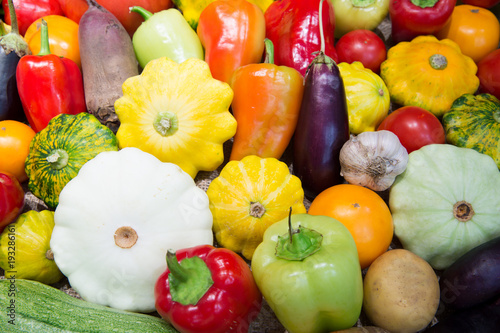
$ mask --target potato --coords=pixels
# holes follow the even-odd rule
[[[405,333],[416,332],[423,329],[432,321],[438,308],[440,296],[438,277],[432,268],[424,259],[405,249],[394,249],[386,252],[375,260],[368,269],[364,279],[364,295],[363,308],[368,318],[377,326],[395,333]]]

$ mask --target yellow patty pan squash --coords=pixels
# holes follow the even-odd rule
[[[479,81],[477,75],[477,66],[472,59],[462,53],[457,43],[448,39],[438,40],[436,37],[429,35],[415,37],[411,42],[400,42],[388,50],[387,58],[381,65],[380,75],[387,85],[392,101],[397,104],[404,106],[416,106],[421,107],[431,112],[438,117],[449,111],[454,100],[466,93],[473,94],[478,89]]]
[[[213,227],[217,241],[221,246],[242,254],[247,259],[251,259],[256,248],[262,241],[264,231],[271,225],[287,217],[291,208],[293,214],[305,213],[306,209],[303,203],[304,193],[300,179],[291,174],[286,163],[274,158],[263,158],[250,154],[239,161],[230,161],[221,171],[220,175],[211,182],[207,190],[207,194],[209,198],[209,206],[213,216]]]
[[[49,210],[43,210],[39,212],[34,210],[30,210],[20,215],[17,220],[6,227],[0,236],[0,266],[6,273],[6,278],[14,273],[16,279],[25,279],[32,280],[47,284],[52,284],[57,282],[64,277],[55,262],[53,253],[50,247],[50,242],[55,223],[54,220],[54,212]]]
[[[200,59],[192,58],[179,64],[164,56],[149,62],[140,75],[127,78],[122,87],[124,95],[115,101],[115,110],[121,124],[116,134],[120,148],[135,147],[153,155],[162,161],[176,164],[184,171],[194,178],[200,170],[213,171],[224,162],[223,143],[235,135],[237,122],[228,110],[233,98],[233,92],[229,85],[213,78],[207,63]]]
[[[356,61],[351,64],[344,62],[339,63],[338,65],[344,84],[348,109],[349,127],[350,133],[356,135],[366,131],[375,131],[378,126],[389,113],[390,105],[390,97],[389,92],[384,82],[381,77],[369,69],[364,67],[361,62]]]

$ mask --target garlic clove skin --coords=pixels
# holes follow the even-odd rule
[[[383,191],[389,188],[394,183],[396,176],[402,173],[406,168],[408,161],[408,154],[406,149],[401,144],[398,137],[392,132],[385,130],[370,132],[363,132],[356,136],[352,135],[348,141],[342,147],[339,158],[341,167],[341,174],[348,183],[359,185],[369,188],[375,191]]]

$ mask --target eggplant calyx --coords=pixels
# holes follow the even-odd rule
[[[8,54],[12,52],[15,52],[19,58],[23,57],[23,56],[32,54],[26,41],[18,34],[11,32],[1,37],[0,38],[0,45],[4,50],[5,54]]]

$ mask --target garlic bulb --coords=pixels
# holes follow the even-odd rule
[[[395,134],[386,130],[363,132],[356,136],[351,135],[350,139],[344,144],[340,152],[340,156],[341,174],[348,183],[364,186],[375,191],[383,191],[389,188],[393,184],[395,177],[403,172],[406,168],[408,160],[408,153]]]

